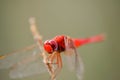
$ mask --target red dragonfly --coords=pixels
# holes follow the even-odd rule
[[[82,60],[78,53],[77,54],[76,48],[80,47],[81,46],[89,43],[100,42],[104,40],[104,35],[99,35],[87,38],[72,38],[68,36],[64,35],[57,36],[52,39],[48,40],[46,40],[43,44],[42,39],[42,38],[38,31],[37,31],[35,23],[35,21],[32,17],[32,19],[30,19],[31,29],[31,31],[33,35],[34,39],[37,44],[34,44],[32,45],[19,50],[13,51],[15,52],[5,54],[0,56],[0,69],[6,69],[4,68],[10,69],[10,74],[9,74],[11,78],[21,78],[26,77],[37,74],[40,74],[44,72],[49,72],[51,76],[51,80],[55,80],[62,67],[62,61],[61,54],[63,51],[65,55],[66,55],[64,59],[65,59],[67,66],[68,64],[69,69],[75,71],[78,78],[78,80],[82,80],[83,72],[84,72],[84,68]]]
[[[82,60],[78,53],[77,54],[76,48],[77,48],[86,44],[98,42],[100,42],[104,40],[104,35],[102,34],[100,35],[99,35],[87,38],[70,38],[70,37],[65,35],[61,35],[57,36],[50,40],[46,40],[44,43],[44,48],[47,53],[51,55],[48,56],[48,60],[52,63],[56,63],[57,65],[57,67],[55,71],[55,75],[53,76],[56,76],[58,74],[62,67],[62,63],[61,54],[63,51],[65,55],[66,55],[67,61],[68,64],[67,64],[71,71],[72,70],[74,69],[76,72],[77,76],[79,80],[82,80],[83,72],[84,68]]]

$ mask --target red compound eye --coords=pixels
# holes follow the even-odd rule
[[[44,49],[49,53],[52,53],[53,51],[52,47],[50,46],[52,45],[44,45]]]
[[[45,51],[49,52],[47,53],[52,53],[53,51],[53,49],[51,45],[48,40],[44,42],[44,47]]]

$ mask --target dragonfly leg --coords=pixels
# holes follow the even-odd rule
[[[54,53],[49,55],[48,58],[47,58],[49,63],[54,64],[55,64],[54,61],[56,57],[56,52],[54,52]]]
[[[58,74],[61,70],[62,66],[62,61],[60,53],[57,53],[57,57],[56,58],[57,62],[55,63],[57,63],[57,67],[54,72],[54,75],[52,77],[54,80]]]
[[[56,52],[55,52],[51,54],[47,57],[47,62],[48,60],[47,64],[49,71],[49,72],[51,76],[51,80],[55,80],[55,78],[53,77],[55,74],[55,66],[57,63],[55,61],[57,57]]]

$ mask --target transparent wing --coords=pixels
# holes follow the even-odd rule
[[[25,51],[24,50],[19,53],[20,52],[12,54],[7,56],[3,59],[0,60],[0,69],[2,69],[6,68],[10,69],[10,73],[9,74],[11,78],[20,78],[27,77],[32,75],[39,74],[45,72],[47,72],[47,69],[45,67],[43,62],[42,61],[42,57],[40,55],[41,53],[38,47],[34,47],[33,49]]]
[[[71,38],[67,37],[65,37],[64,41],[65,39],[65,45],[66,49],[65,53],[66,57],[65,55],[65,60],[69,69],[72,71],[75,71],[78,78],[78,80],[82,80],[83,76],[84,69],[84,65],[82,59],[77,52],[75,46],[74,48],[74,44]]]
[[[75,65],[76,69],[75,67],[76,71],[76,74],[79,80],[82,80],[83,79],[84,67],[84,66],[81,56],[79,56],[79,55],[76,50],[77,49],[74,49],[75,53],[75,63],[76,67]]]
[[[8,53],[4,55],[0,56],[0,69],[5,69],[9,68],[15,64],[16,63],[20,61],[26,57],[27,56],[33,54],[33,52],[36,47],[35,45],[31,45],[31,46],[26,47],[22,49],[14,51],[10,53]]]
[[[44,65],[43,63],[43,59],[45,63],[46,61],[47,56],[46,56],[44,51],[43,49],[42,42],[42,38],[40,34],[39,36],[39,32],[38,32],[36,27],[34,18],[30,18],[30,28],[34,38],[37,44],[37,45],[28,46],[28,47],[15,51],[11,53],[6,54],[2,56],[0,56],[0,69],[10,69],[10,74],[9,74],[11,78],[21,78],[33,75],[33,74],[37,74],[42,73],[47,71],[47,70]],[[40,57],[41,56],[43,57]]]

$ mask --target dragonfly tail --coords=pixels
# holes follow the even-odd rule
[[[102,33],[101,35],[93,36],[94,37],[85,38],[73,39],[73,41],[75,45],[75,47],[78,47],[85,44],[94,43],[103,41],[105,38],[105,37]]]

